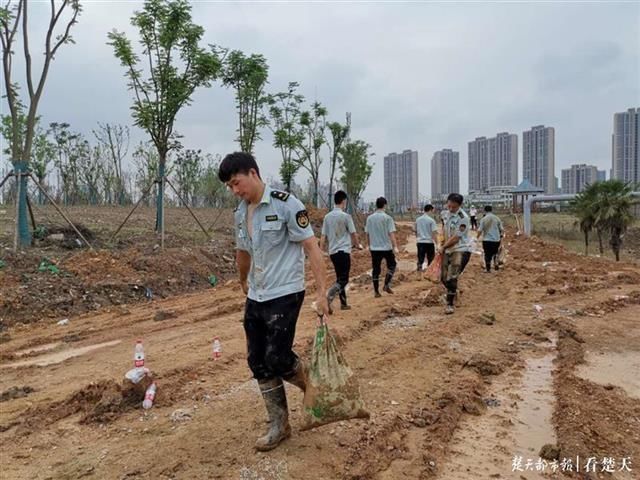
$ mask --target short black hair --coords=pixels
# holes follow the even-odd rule
[[[260,178],[260,171],[255,159],[250,153],[242,152],[234,152],[225,156],[219,167],[218,176],[220,180],[225,183],[229,181],[231,177],[239,173],[247,175],[251,169],[254,169]]]
[[[485,206],[484,207],[484,211],[487,212],[492,212],[492,207],[491,205],[487,205]]]
[[[451,201],[458,204],[458,205],[462,205],[464,199],[462,195],[458,193],[452,193],[448,195],[447,200],[447,201]]]
[[[426,204],[424,207],[424,211],[427,212],[428,212],[434,209],[433,205],[429,204]]]
[[[387,204],[387,200],[383,197],[380,197],[376,199],[376,208],[380,209],[384,208]]]
[[[334,202],[336,205],[341,203],[348,198],[347,193],[341,190],[339,190],[335,192],[334,197]]]

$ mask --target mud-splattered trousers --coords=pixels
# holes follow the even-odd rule
[[[298,316],[306,293],[302,291],[263,302],[258,302],[248,298],[245,305],[244,326],[247,341],[248,363],[255,378],[260,381],[276,378],[289,379],[295,372],[298,357],[292,350]]]
[[[445,253],[443,257],[441,269],[441,280],[447,290],[447,304],[453,306],[458,286],[458,278],[463,271],[470,259],[471,252],[454,252],[452,253]]]

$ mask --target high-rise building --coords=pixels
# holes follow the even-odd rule
[[[433,200],[441,200],[447,197],[449,193],[459,193],[460,189],[459,182],[459,152],[455,152],[450,149],[444,149],[434,153],[431,162],[431,195]]]
[[[489,177],[489,187],[506,186],[516,186],[518,182],[518,136],[507,132],[497,133],[496,137],[488,139]]]
[[[554,193],[556,189],[556,179],[554,174],[555,166],[555,132],[553,127],[544,127],[544,125],[535,126],[530,130],[523,132],[523,180],[528,180],[535,186],[544,189],[545,193]]]
[[[384,188],[385,196],[390,207],[395,210],[404,210],[418,207],[418,151],[404,150],[401,154],[391,153],[384,157]]]
[[[584,190],[588,184],[592,184],[598,181],[598,171],[596,166],[582,164],[571,165],[570,169],[562,169],[561,176],[562,194],[575,194]]]
[[[636,183],[640,182],[640,147],[639,143],[640,117],[640,107],[638,108],[631,108],[624,112],[614,114],[614,129],[612,137],[612,169],[611,178]]]
[[[479,137],[468,143],[469,153],[469,192],[485,192],[489,187],[504,186],[516,186],[518,174],[518,143],[517,135],[503,132],[491,138]]]
[[[477,137],[474,141],[468,142],[468,170],[469,192],[478,192],[485,191],[489,185],[489,170],[488,147],[488,142],[486,137]]]

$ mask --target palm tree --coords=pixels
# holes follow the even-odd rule
[[[571,202],[572,208],[578,218],[577,222],[581,231],[584,235],[585,245],[585,255],[588,255],[589,241],[589,235],[590,233],[596,225],[596,217],[597,203],[599,195],[599,183],[595,183],[587,186],[585,190],[577,194],[573,201]]]
[[[599,183],[597,206],[595,213],[595,224],[604,231],[608,231],[610,235],[610,245],[617,261],[620,259],[620,252],[622,245],[622,240],[627,229],[633,221],[633,215],[631,214],[632,200],[630,193],[633,191],[631,184],[615,179]]]

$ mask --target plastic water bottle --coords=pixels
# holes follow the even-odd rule
[[[148,409],[152,407],[154,401],[157,388],[155,383],[152,383],[147,389],[145,393],[145,397],[143,402],[142,405],[144,409]]]
[[[137,367],[144,367],[145,359],[144,350],[142,342],[142,340],[137,340],[136,343],[134,351],[134,366]]]
[[[218,360],[222,355],[222,348],[221,343],[219,337],[215,336],[217,337],[214,337],[212,351],[212,356],[213,360]]]

